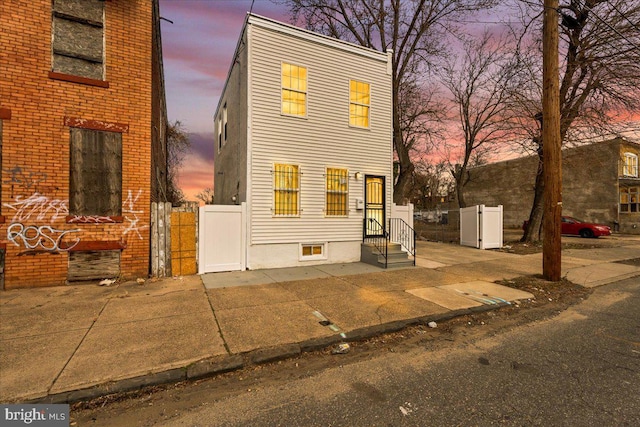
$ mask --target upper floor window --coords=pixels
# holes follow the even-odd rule
[[[370,84],[354,80],[350,80],[350,117],[349,122],[351,126],[367,128],[369,127],[370,119]]]
[[[225,144],[228,138],[227,125],[228,121],[227,110],[227,104],[225,103],[223,107],[222,119],[223,121],[223,126],[222,130],[223,134],[223,139]]]
[[[295,216],[299,215],[300,195],[300,174],[298,165],[284,164],[275,164],[273,174],[274,200],[274,206],[273,211],[274,215],[283,216]]]
[[[328,216],[347,216],[348,212],[348,169],[326,168],[326,201],[325,214]]]
[[[223,117],[219,116],[216,122],[217,126],[216,125],[217,139],[217,149],[219,153],[221,149],[223,144],[223,129],[222,118]]]
[[[307,68],[286,63],[282,63],[281,67],[282,105],[281,110],[282,114],[304,117],[306,117],[307,111]]]
[[[54,0],[52,18],[52,71],[54,72],[98,80],[104,80],[104,0]]]
[[[623,175],[625,176],[638,177],[638,155],[631,153],[625,153],[624,156],[623,171]]]

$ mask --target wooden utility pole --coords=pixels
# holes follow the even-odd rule
[[[543,275],[546,280],[558,282],[561,278],[561,253],[562,177],[560,125],[559,86],[559,71],[558,56],[559,52],[558,17],[558,0],[544,0],[543,43],[543,121],[544,125],[542,130],[543,146],[544,211],[543,222]]]

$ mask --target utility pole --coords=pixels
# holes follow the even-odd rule
[[[543,43],[543,121],[544,125],[542,130],[543,146],[544,213],[543,220],[543,277],[549,281],[559,281],[561,277],[561,251],[562,175],[560,126],[559,83],[559,71],[558,56],[559,52],[558,17],[558,0],[544,0]]]

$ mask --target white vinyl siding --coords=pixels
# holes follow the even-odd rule
[[[326,45],[336,43],[320,38],[315,42],[263,28],[257,23],[248,30],[249,91],[251,103],[249,107],[250,169],[250,240],[251,244],[327,241],[357,241],[362,239],[363,210],[355,210],[355,199],[364,197],[364,179],[356,180],[355,173],[386,176],[386,198],[388,215],[392,201],[392,130],[391,77],[388,73],[387,55],[366,50],[363,55],[355,53],[359,48],[341,48]],[[306,120],[294,120],[281,114],[281,63],[304,64],[313,79],[308,79],[307,113]],[[273,217],[273,187],[272,168],[275,163],[294,164],[300,166],[300,216],[295,218]],[[329,217],[325,215],[326,168],[336,164],[349,171],[348,180],[348,211],[346,217]],[[349,126],[349,80],[364,81],[377,89],[371,93],[370,128],[367,132]]]

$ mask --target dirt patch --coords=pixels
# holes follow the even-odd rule
[[[128,425],[149,425],[170,419],[173,414],[203,405],[202,396],[206,395],[208,401],[216,400],[249,392],[266,386],[282,384],[295,379],[306,378],[326,369],[366,361],[388,353],[410,352],[418,348],[425,351],[436,351],[462,345],[532,322],[552,317],[587,298],[592,291],[564,280],[559,282],[548,282],[536,275],[497,282],[504,285],[532,293],[535,298],[518,301],[491,311],[458,317],[438,324],[435,329],[421,324],[408,327],[400,331],[381,335],[362,341],[350,343],[350,351],[345,354],[332,354],[333,346],[319,351],[306,353],[286,360],[255,366],[205,379],[145,388],[134,392],[111,395],[72,405],[72,425]],[[129,412],[140,418],[123,419]]]

